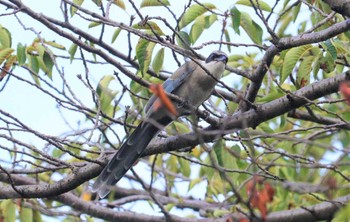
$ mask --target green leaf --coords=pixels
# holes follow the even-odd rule
[[[196,179],[192,179],[189,184],[188,191],[189,191],[196,185],[202,182],[203,180],[203,178],[194,178]]]
[[[332,72],[335,68],[335,61],[332,56],[330,52],[327,51],[324,57],[321,58],[319,62],[320,62],[320,67],[324,72],[328,73]]]
[[[12,42],[11,34],[7,29],[0,25],[0,50],[6,48],[11,48]]]
[[[296,64],[302,56],[303,57],[312,47],[312,45],[303,45],[305,46],[296,47],[289,50],[287,52],[284,59],[281,76],[280,81],[280,83],[281,85],[292,72]]]
[[[308,83],[310,82],[310,75],[312,68],[313,61],[318,57],[310,56],[308,56],[304,58],[300,64],[299,68],[298,69],[297,76],[297,80],[299,87],[300,87],[303,82]]]
[[[71,6],[70,9],[71,17],[73,17],[76,12],[76,11],[79,9],[73,6]],[[81,6],[83,4],[84,0],[73,0],[73,4],[74,3],[79,6]]]
[[[293,16],[292,21],[295,22],[299,15],[300,9],[302,4],[299,2],[294,8],[293,6],[292,13],[293,11]]]
[[[212,24],[216,21],[217,21],[217,15],[215,14],[210,14],[212,15],[205,16],[205,27],[206,29],[210,28]]]
[[[87,41],[88,43],[91,47],[95,48],[95,46],[94,42],[90,41]],[[96,54],[97,53],[92,53],[93,57],[94,57],[94,61],[97,61]]]
[[[337,59],[337,51],[335,47],[332,43],[332,41],[328,39],[328,40],[325,41],[321,44],[327,47],[325,47],[326,49],[331,55],[334,61],[335,60]]]
[[[159,74],[160,71],[163,66],[164,58],[164,48],[161,48],[157,53],[154,58],[152,64],[153,71],[158,74]]]
[[[50,79],[52,79],[52,69],[54,65],[54,61],[53,63],[51,56],[50,57],[49,53],[45,52],[43,56],[43,61],[44,67],[43,69],[46,74],[47,74]]]
[[[231,42],[229,33],[228,33],[227,29],[224,30],[225,38],[226,42]],[[227,45],[228,51],[231,52],[231,46],[229,45]]]
[[[40,211],[36,210],[33,210],[33,218],[34,222],[42,222],[43,221],[41,215]]]
[[[26,46],[21,44],[22,43],[18,43],[17,48],[17,57],[18,65],[20,66],[24,64],[26,60]]]
[[[51,155],[55,158],[59,158],[63,155],[65,154],[62,150],[58,149],[55,148],[55,150],[54,148]]]
[[[180,31],[178,34],[180,35],[176,35],[176,38],[177,44],[181,47],[185,49],[189,49],[189,48],[191,44],[190,36],[188,35],[189,34],[183,31]]]
[[[14,52],[14,50],[10,48],[4,48],[6,49],[1,49],[0,52],[0,64],[2,64],[7,58],[11,56],[12,52]]]
[[[173,203],[169,203],[171,204],[166,204],[165,206],[165,210],[169,211],[175,206],[177,205]]]
[[[37,56],[35,56],[31,55],[30,58],[30,68],[34,73],[38,74],[40,66],[39,68],[39,62],[37,58]]]
[[[155,46],[155,43],[151,42],[150,42],[147,40],[140,38],[136,46],[136,56],[139,62],[140,69],[142,74],[145,74],[147,71],[151,62],[152,55],[154,46]]]
[[[92,0],[97,6],[101,7],[102,5],[102,0]]]
[[[249,148],[250,152],[256,149],[255,148],[253,141],[251,139],[249,132],[246,130],[242,130],[239,132],[242,139],[244,139],[244,142],[243,143]]]
[[[204,177],[204,176],[208,178],[209,179],[211,179],[214,175],[216,171],[212,168],[203,166],[200,169],[200,174],[199,172],[200,177]],[[209,156],[208,156],[204,159],[204,163],[207,164],[212,165],[211,161]],[[215,152],[214,151],[215,156],[214,154],[215,160],[213,161],[217,161]]]
[[[120,27],[119,29],[118,27],[114,32],[112,38],[111,43],[114,43],[117,38],[119,35],[121,31]]]
[[[292,16],[290,14],[286,14],[288,15],[283,16],[279,25],[279,27],[277,33],[280,36],[285,36],[285,32],[287,29],[287,28],[291,23]]]
[[[263,31],[261,27],[256,23],[252,20],[249,14],[245,12],[241,12],[241,25],[242,27],[248,35],[253,42],[260,45],[262,44],[262,37]]]
[[[225,145],[222,139],[220,139],[214,143],[213,148],[216,155],[219,166],[220,166],[224,167],[223,156],[227,154],[224,153],[224,149]]]
[[[185,13],[184,14],[179,23],[179,29],[181,29],[183,28],[192,22],[198,17],[208,11],[208,9],[215,9],[216,7],[214,4],[210,3],[203,3],[203,6],[199,5],[200,4],[195,4],[189,7]],[[206,7],[203,7],[204,6]]]
[[[121,8],[121,9],[126,10],[125,4],[123,0],[114,0],[113,3],[114,4]]]
[[[107,75],[103,77],[102,78],[97,87],[96,92],[99,97],[100,102],[101,110],[108,115],[111,116],[113,115],[113,106],[111,103],[114,99],[118,92],[119,91],[111,90],[109,87],[111,81],[115,79],[113,75]]]
[[[0,205],[1,211],[2,211],[3,219],[4,222],[15,222],[16,218],[16,207],[12,200],[10,199],[6,199],[8,200],[3,200]]]
[[[75,54],[77,50],[78,45],[77,47],[77,45],[73,43],[70,47],[68,51],[68,52],[70,55],[70,62],[72,62],[74,58]]]
[[[102,24],[100,23],[102,22],[93,22],[95,21],[91,22],[88,26],[88,28],[91,28],[96,27]]]
[[[237,34],[239,35],[240,33],[239,27],[241,22],[241,12],[235,7],[233,7],[230,11],[232,23],[232,27]]]
[[[202,33],[204,31],[205,25],[205,18],[204,16],[200,16],[198,17],[197,17],[194,23],[191,28],[190,35],[191,42],[193,45]]]
[[[188,126],[188,125],[183,122],[178,121],[174,121],[171,125],[172,127],[173,125],[172,130],[176,132],[176,134],[182,134],[189,133],[191,131]]]
[[[221,217],[226,215],[232,212],[228,211],[230,210],[222,209],[215,209],[213,213],[213,216],[217,218],[217,217]]]
[[[336,213],[334,217],[331,222],[337,222],[346,221],[350,221],[350,205],[346,205],[338,211]]]
[[[19,214],[20,220],[22,222],[33,222],[33,210],[30,208],[21,207]]]
[[[253,0],[254,5],[257,7],[259,6],[260,9],[264,11],[271,12],[272,9],[271,8],[268,4],[261,0],[258,1],[258,4],[257,1],[258,0]],[[251,0],[240,0],[235,3],[235,4],[248,6],[252,7]]]
[[[169,6],[170,4],[168,0],[143,0],[140,6],[140,8],[154,6],[162,6],[164,5]]]
[[[190,162],[182,158],[179,158],[180,169],[183,175],[187,177],[189,177],[191,173],[191,171]]]
[[[147,30],[151,30],[155,31],[156,34],[161,35],[165,35],[161,29],[158,25],[157,23],[151,21],[147,21],[147,23],[143,24],[140,23],[142,22],[137,23],[134,25],[133,26],[134,28],[139,29]]]

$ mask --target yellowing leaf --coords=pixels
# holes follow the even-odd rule
[[[270,8],[269,4],[265,3],[264,1],[258,0],[258,2],[257,4],[257,0],[253,0],[254,5],[257,7],[259,6],[260,9],[268,12],[271,12],[271,6]],[[243,5],[252,7],[251,0],[240,0],[235,3],[236,4]]]
[[[204,180],[201,178],[196,178],[191,180],[189,185],[188,190],[189,191],[196,185],[202,182]]]
[[[117,95],[118,91],[112,90],[109,88],[109,84],[110,84],[113,79],[114,81],[114,76],[112,75],[105,75],[100,81],[97,87],[96,92],[99,97],[101,108],[102,111],[108,115],[112,115],[111,110],[112,105],[111,103],[115,97]]]
[[[6,48],[10,48],[12,44],[11,34],[7,29],[0,25],[0,50]]]
[[[22,222],[33,222],[33,210],[30,208],[21,207],[19,214],[20,220]]]
[[[1,71],[0,76],[0,81],[5,77],[8,71],[10,71],[10,69],[15,62],[17,58],[15,55],[11,55],[7,60],[4,65]]]
[[[312,56],[308,56],[303,59],[303,60],[300,64],[299,69],[298,67],[297,78],[298,88],[303,87],[303,83],[309,83],[310,79],[310,75],[312,67],[312,65],[314,61],[317,57]]]
[[[91,22],[88,26],[88,28],[91,28],[96,27],[102,24],[99,22]]]
[[[197,17],[194,23],[191,28],[190,35],[191,42],[193,45],[202,33],[204,31],[205,25],[205,18],[204,16],[200,16],[198,17]]]
[[[140,6],[140,8],[154,6],[162,6],[164,5],[169,6],[170,4],[168,0],[143,0]]]
[[[125,4],[123,0],[114,0],[113,3],[114,4],[121,8],[121,9],[125,10],[126,8],[125,9]]]
[[[217,21],[217,16],[216,14],[212,14],[205,17],[205,27],[206,29],[210,28],[212,24],[216,21]]]
[[[280,84],[282,84],[288,76],[289,75],[290,75],[294,68],[296,64],[299,60],[304,55],[312,48],[312,45],[303,45],[305,46],[296,47],[289,50],[288,51],[285,56],[283,64],[281,76],[280,80]]]
[[[203,3],[203,6],[199,5],[200,4],[195,4],[191,6],[187,10],[184,14],[180,21],[179,26],[180,29],[184,28],[186,26],[192,22],[198,17],[208,11],[208,9],[215,9],[216,7],[214,4],[210,3]],[[204,6],[206,7],[203,7]]]
[[[10,199],[6,199],[8,200],[3,200],[0,205],[1,211],[2,211],[3,221],[6,222],[15,222],[16,218],[16,207],[12,200]]]
[[[119,29],[118,27],[113,34],[112,38],[111,43],[115,43],[114,42],[117,38],[119,35],[121,31],[120,27]]]
[[[147,40],[140,38],[136,46],[136,56],[139,62],[140,69],[142,74],[145,74],[147,71],[151,62],[152,55],[154,46],[155,46],[155,43],[151,42],[150,42]]]
[[[71,17],[73,17],[76,12],[76,11],[79,9],[73,6],[71,6],[70,9]],[[83,4],[84,0],[73,0],[73,3],[79,6],[81,6]]]
[[[138,23],[132,26],[137,29],[151,30],[155,31],[156,34],[161,35],[165,35],[158,25],[157,24],[157,23],[150,21],[146,21],[148,22],[144,24]]]
[[[46,44],[58,49],[65,50],[66,49],[64,45],[58,44],[57,42],[53,41],[44,41]]]
[[[0,51],[0,64],[2,64],[6,59],[10,57],[10,56],[14,50],[10,48],[6,48],[1,50]]]
[[[73,43],[70,47],[68,51],[68,52],[70,55],[70,61],[71,63],[74,58],[74,56],[77,50],[77,45]]]

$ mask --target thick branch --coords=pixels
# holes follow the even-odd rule
[[[295,109],[305,105],[309,103],[309,100],[314,100],[338,91],[338,86],[341,81],[348,80],[350,79],[350,71],[337,75],[333,77],[316,82],[293,93],[267,103],[257,106],[257,108],[241,113],[237,113],[231,117],[228,117],[222,120],[222,124],[218,124],[218,126],[212,126],[200,131],[200,135],[192,132],[184,135],[170,137],[164,140],[158,141],[156,143],[152,143],[144,153],[145,156],[160,153],[164,153],[187,147],[193,147],[201,143],[201,141],[206,142],[211,142],[225,133],[230,133],[235,130],[240,129],[248,128],[250,127],[255,128],[261,123],[281,115]]]

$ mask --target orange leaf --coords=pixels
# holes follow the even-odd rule
[[[342,95],[349,105],[350,105],[350,81],[342,81],[339,85],[339,90]]]
[[[258,176],[254,176],[252,180],[248,181],[246,185],[246,191],[250,198],[250,203],[251,207],[256,208],[260,211],[262,219],[265,221],[266,220],[267,212],[267,203],[272,201],[275,192],[272,186],[268,183],[263,181],[263,178]],[[265,185],[262,188],[258,189],[257,184]]]
[[[155,110],[156,110],[163,106],[172,114],[177,117],[178,115],[178,114],[175,107],[168,96],[164,90],[163,86],[160,84],[151,84],[149,88],[154,95],[158,97],[159,98],[155,101],[153,105]]]
[[[91,192],[87,191],[83,191],[81,195],[81,199],[85,201],[90,201],[92,197],[92,196]]]

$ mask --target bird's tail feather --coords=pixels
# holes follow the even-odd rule
[[[126,140],[101,173],[93,185],[92,190],[93,192],[97,192],[101,199],[107,196],[110,191],[110,187],[116,184],[126,173],[134,164],[141,155],[154,136],[158,133],[160,129],[152,124],[144,122],[140,124],[133,132],[130,137]]]

